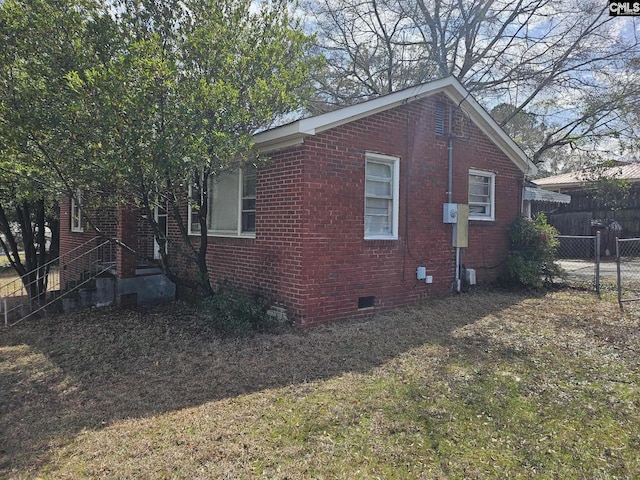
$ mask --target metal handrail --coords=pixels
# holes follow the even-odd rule
[[[55,258],[18,278],[15,280],[0,287],[0,298],[4,298],[12,296],[26,288],[24,283],[25,279],[39,270],[50,268],[51,266],[65,257],[72,254],[78,250],[84,248],[91,243],[96,241],[99,237],[93,237],[93,238],[82,244],[73,248],[64,254]],[[31,285],[32,281],[26,285]],[[10,290],[11,286],[14,286],[12,290]],[[14,284],[19,286],[16,287]]]
[[[105,246],[111,243],[111,240],[106,240],[78,254],[77,252],[100,239],[100,237],[96,237],[78,246],[61,256],[48,262],[6,285],[3,289],[6,293],[0,296],[0,312],[4,313],[5,326],[9,326],[9,316],[13,311],[21,310],[21,318],[10,325],[12,326],[43,310],[48,306],[71,293],[106,271],[112,268],[111,262],[106,262],[100,253]],[[58,283],[46,285],[45,291],[39,293],[44,296],[44,304],[34,307],[33,303],[35,299],[31,298],[30,288],[34,283],[42,280],[42,272],[51,271],[51,266],[57,262],[59,266]],[[54,290],[50,287],[56,286],[60,289],[62,272],[83,276],[88,267],[91,274],[72,287],[65,290],[64,294],[46,301],[46,292]],[[27,302],[21,302],[9,309],[9,298],[16,297],[18,293],[22,294],[24,289],[29,298]],[[95,258],[81,264],[80,260],[95,254]],[[35,274],[35,279],[25,284],[25,277]],[[20,281],[20,286],[10,290],[8,287]],[[24,316],[24,306],[29,305],[30,312]]]

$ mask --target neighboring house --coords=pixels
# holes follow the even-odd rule
[[[570,235],[589,235],[598,230],[609,232],[615,232],[615,236],[628,237],[640,237],[640,163],[628,163],[611,167],[603,172],[602,175],[618,179],[626,179],[630,184],[629,193],[621,207],[615,210],[606,207],[593,195],[593,183],[587,180],[588,176],[584,171],[568,173],[534,180],[535,184],[546,190],[568,194],[571,196],[571,202],[554,209],[553,215],[549,215],[550,222],[559,229],[561,234]]]
[[[227,279],[251,293],[267,297],[292,320],[304,326],[370,314],[372,310],[401,306],[460,287],[462,265],[475,271],[478,281],[492,281],[502,272],[509,248],[508,226],[521,214],[524,180],[537,169],[488,114],[452,76],[259,133],[254,138],[259,149],[272,160],[257,171],[244,170],[221,176],[214,185],[208,222],[210,239],[207,260],[214,286]],[[136,212],[121,210],[105,219],[116,236],[134,248],[152,252],[154,244]],[[88,238],[72,202],[64,202],[61,251]],[[170,218],[167,227],[172,268],[181,278],[195,278],[195,267],[186,255],[178,254],[184,247]],[[130,256],[120,253],[116,260],[119,277],[132,276],[135,269]],[[196,223],[191,225],[192,234],[199,234]],[[468,209],[468,222],[463,221]]]

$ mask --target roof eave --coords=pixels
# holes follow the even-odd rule
[[[534,177],[538,170],[535,164],[529,160],[527,156],[524,152],[504,131],[491,116],[464,88],[457,80],[450,86],[454,87],[446,92],[451,99],[461,105],[465,102],[472,107],[469,111],[464,109],[473,119],[482,132],[495,142],[500,148],[528,178]]]
[[[531,177],[537,173],[537,168],[520,148],[502,129],[488,113],[454,77],[451,76],[396,92],[361,103],[299,121],[259,133],[254,136],[254,140],[260,152],[269,152],[295,145],[301,144],[306,136],[315,135],[326,130],[378,113],[385,111],[421,98],[443,92],[453,101],[459,105],[466,102],[471,108],[467,112],[474,120],[483,133],[493,140],[498,146],[527,177]]]

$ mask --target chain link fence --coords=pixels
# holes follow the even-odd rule
[[[618,299],[621,310],[624,302],[640,301],[640,238],[631,238],[629,239],[616,239],[617,278]]]
[[[558,235],[559,246],[556,253],[557,263],[561,266],[565,273],[565,282],[570,285],[578,287],[593,289],[600,295],[601,274],[600,273],[601,268],[600,249],[600,233],[590,236]],[[615,282],[615,270],[611,268],[612,272],[612,281]]]

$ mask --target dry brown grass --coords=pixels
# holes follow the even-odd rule
[[[19,276],[17,274],[11,267],[2,267],[0,270],[0,297],[15,297],[26,296],[27,292],[24,288]],[[58,268],[59,267],[53,266],[48,274],[48,280],[49,290],[58,290],[60,287],[60,278]]]
[[[0,332],[0,478],[532,478],[632,478],[640,476],[637,452],[640,447],[639,393],[640,347],[637,311],[618,312],[617,305],[580,292],[564,291],[537,297],[501,292],[481,292],[429,301],[415,307],[379,315],[366,322],[336,324],[307,331],[222,340],[208,332],[197,312],[181,302],[148,310],[97,310],[40,320]]]
[[[0,288],[13,282],[18,280],[18,276],[13,269],[4,267],[0,267]]]

